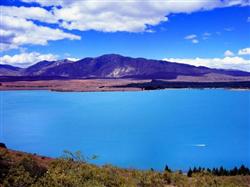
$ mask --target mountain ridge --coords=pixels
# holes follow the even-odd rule
[[[205,76],[209,74],[214,74],[224,76],[233,76],[231,77],[245,76],[250,77],[250,72],[247,72],[239,70],[215,69],[202,66],[196,66],[175,62],[171,62],[160,60],[149,59],[143,58],[135,58],[124,56],[117,54],[107,54],[97,57],[87,57],[80,60],[74,62],[66,59],[65,60],[51,61],[41,61],[26,68],[20,68],[13,66],[0,64],[0,76],[20,76],[43,77],[55,77],[78,78],[119,78],[123,79],[127,78],[142,79],[175,79],[179,76],[185,76],[200,77]]]

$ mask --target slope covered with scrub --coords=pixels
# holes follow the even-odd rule
[[[4,148],[0,148],[0,186],[13,187],[24,187],[28,186],[37,187],[58,187],[62,186],[69,187],[135,187],[172,187],[176,186],[185,187],[206,187],[210,186],[225,187],[248,187],[250,184],[250,175],[222,176],[216,176],[211,173],[204,170],[193,173],[192,176],[188,176],[179,172],[171,172],[168,168],[162,172],[157,172],[152,170],[146,171],[131,169],[123,169],[112,166],[111,165],[99,166],[87,163],[83,156],[79,153],[73,154],[69,152],[61,158],[55,159],[9,150]]]

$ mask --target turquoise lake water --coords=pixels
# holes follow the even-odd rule
[[[6,143],[9,148],[55,157],[61,156],[64,150],[74,151],[79,150],[85,155],[89,156],[94,154],[100,156],[94,163],[99,164],[111,164],[128,168],[151,169],[163,170],[166,164],[171,168],[185,170],[192,166],[213,167],[223,166],[229,168],[243,164],[250,167],[250,91],[243,91],[215,90],[169,90],[134,92],[94,92],[90,93],[70,92],[30,91],[0,91],[0,142]]]

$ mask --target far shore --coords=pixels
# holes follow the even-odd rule
[[[118,87],[120,86],[124,86],[128,84],[135,83],[149,82],[152,80],[144,80],[116,79],[77,79],[75,80],[48,80],[26,81],[20,81],[6,82],[2,82],[0,85],[0,90],[48,90],[62,92],[93,92],[114,91],[138,91],[142,90],[141,88],[123,87]]]
[[[0,82],[0,91],[9,90],[47,90],[61,92],[91,92],[126,91],[140,91],[149,90],[172,89],[226,89],[242,91],[243,90],[250,90],[250,81],[239,81],[241,82],[233,81],[227,81],[218,82],[220,81],[210,82],[201,81],[199,82],[194,82],[174,80],[155,80],[147,79],[143,80],[129,79],[74,79],[70,80],[47,80],[25,81],[12,81]]]

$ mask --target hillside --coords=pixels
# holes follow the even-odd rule
[[[15,67],[10,65],[6,65],[0,64],[0,76],[20,76],[21,74],[22,68]]]
[[[165,171],[161,172],[154,171],[153,169],[149,170],[123,169],[115,167],[110,165],[98,166],[88,163],[84,156],[78,152],[74,153],[66,152],[62,158],[57,159],[53,159],[46,157],[15,151],[0,147],[0,186],[11,187],[21,187],[63,186],[80,187],[78,186],[89,187],[200,187],[205,186],[230,187],[248,187],[250,183],[249,169],[243,166],[239,169],[235,168],[229,172],[221,168],[212,170],[206,169],[194,169],[192,173],[188,172],[188,176],[179,171],[173,172],[166,166]]]

